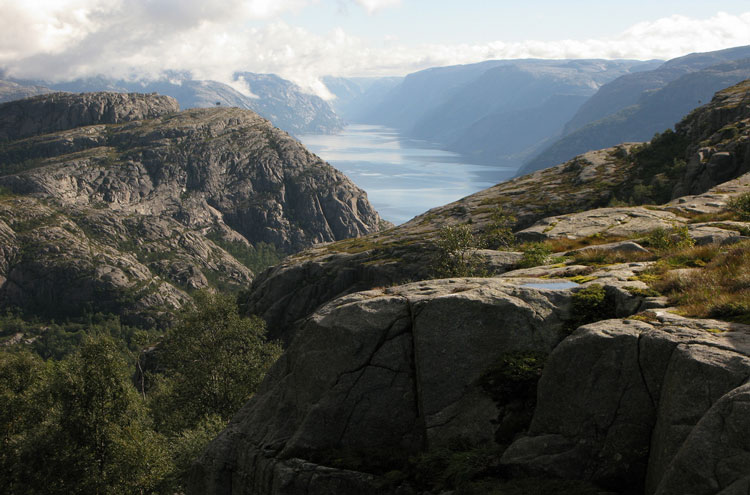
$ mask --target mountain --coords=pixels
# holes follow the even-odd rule
[[[0,103],[29,97],[32,96],[53,92],[53,90],[44,86],[32,85],[30,86],[17,83],[12,81],[0,79]]]
[[[255,279],[246,300],[247,311],[262,314],[288,345],[259,388],[193,464],[187,495],[227,495],[240,492],[272,495],[493,493],[594,495],[604,493],[673,495],[745,493],[749,483],[750,425],[746,405],[750,397],[750,306],[747,292],[750,245],[750,80],[718,92],[710,103],[693,111],[674,128],[645,144],[626,144],[586,153],[560,165],[521,177],[428,212],[401,226],[356,239],[317,246],[292,257]],[[481,250],[470,240],[504,226],[512,228],[522,252]],[[429,264],[452,255],[459,269],[449,278],[436,278]]]
[[[125,321],[148,326],[168,320],[170,313],[190,298],[189,291],[210,287],[241,289],[253,279],[254,261],[264,254],[278,257],[312,245],[373,232],[383,224],[360,189],[289,136],[252,111],[233,108],[192,109],[181,112],[174,98],[152,94],[92,93],[55,93],[0,104],[0,232],[3,238],[0,260],[0,304],[6,308],[16,308],[46,317],[69,317],[95,312],[120,315]]]
[[[343,127],[343,121],[334,113],[329,104],[317,96],[305,93],[295,84],[272,74],[258,74],[247,72],[235,73],[235,77],[245,82],[253,94],[257,96],[251,104],[251,108],[281,128],[293,134],[306,133],[335,133]]]
[[[399,84],[404,79],[400,77],[358,77],[350,78],[326,76],[322,80],[326,87],[335,97],[330,103],[338,115],[348,122],[360,122],[364,115],[372,111],[390,90]]]
[[[410,74],[368,111],[359,113],[359,122],[395,127],[409,137],[438,143],[444,148],[469,156],[473,162],[518,167],[526,155],[531,154],[539,142],[556,135],[584,102],[603,84],[621,75],[654,67],[657,62],[586,60],[531,60],[490,61],[462,66],[441,67]],[[535,125],[539,116],[544,116],[543,125]]]
[[[21,81],[14,81],[18,85],[28,87],[37,84],[45,84],[54,90],[73,92],[93,92],[100,91],[158,93],[176,98],[182,108],[202,108],[221,105],[252,110],[271,121],[276,126],[292,134],[315,133],[334,133],[342,129],[343,123],[326,102],[319,97],[305,92],[296,84],[271,74],[257,74],[246,72],[234,75],[250,88],[251,95],[249,96],[226,84],[208,80],[193,80],[187,73],[173,73],[160,80],[127,81],[110,79],[103,76],[58,83]]]
[[[627,141],[644,141],[650,139],[654,133],[670,128],[682,117],[705,101],[709,100],[716,91],[750,77],[750,47],[739,47],[715,52],[693,54],[668,61],[654,70],[625,75],[601,87],[564,126],[563,134],[557,141],[544,143],[544,147],[537,150],[537,156],[530,157],[519,171],[521,175],[566,161],[577,154]]]

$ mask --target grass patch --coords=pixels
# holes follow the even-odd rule
[[[643,252],[629,252],[615,251],[604,249],[592,248],[572,253],[574,263],[584,265],[609,265],[619,263],[640,262],[654,260],[654,254]]]
[[[743,242],[730,247],[723,251],[715,246],[704,247],[704,258],[698,258],[702,264],[694,270],[677,272],[672,270],[677,260],[684,264],[682,260],[683,253],[661,261],[652,273],[654,279],[648,283],[654,289],[668,296],[671,303],[677,305],[685,316],[704,318],[714,318],[730,321],[750,324],[750,242]]]
[[[562,238],[545,241],[545,243],[553,253],[570,251],[590,246],[605,244],[626,240],[626,237],[616,236],[608,236],[602,233],[597,233],[590,236],[573,239]]]

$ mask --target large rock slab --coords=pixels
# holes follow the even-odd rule
[[[571,295],[569,291],[527,289],[499,279],[448,279],[356,293],[332,301],[302,323],[285,355],[274,365],[255,396],[238,413],[225,431],[210,445],[195,467],[190,493],[321,493],[315,477],[301,489],[298,477],[305,472],[287,468],[299,458],[323,466],[344,451],[366,459],[386,451],[393,460],[403,459],[425,448],[441,447],[459,439],[477,444],[494,442],[498,418],[503,408],[479,382],[504,354],[522,351],[550,352],[564,336]]]
[[[650,321],[628,320],[609,320],[581,327],[558,347],[550,357],[539,384],[538,406],[527,437],[517,440],[504,454],[502,463],[512,471],[594,481],[615,488],[624,488],[636,493],[654,493],[678,460],[678,452],[690,450],[687,443],[699,422],[723,396],[745,382],[750,374],[750,336],[748,327],[710,320],[692,320],[658,312]],[[663,488],[662,494],[694,493]],[[718,457],[731,456],[726,449]]]
[[[545,218],[516,234],[517,238],[521,241],[541,241],[549,239],[562,238],[575,239],[600,234],[617,237],[633,237],[647,233],[658,228],[668,229],[685,223],[685,219],[667,211],[637,207],[620,207],[618,208],[602,208],[576,213]]]

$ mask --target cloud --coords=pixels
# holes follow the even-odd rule
[[[363,7],[367,12],[367,13],[371,15],[381,10],[386,8],[399,6],[401,4],[401,0],[356,0],[356,3]]]
[[[0,0],[0,68],[12,77],[55,80],[67,80],[79,77],[101,75],[130,79],[158,78],[172,71],[188,71],[197,79],[212,79],[232,84],[250,95],[253,91],[241,81],[234,81],[233,74],[238,71],[277,73],[324,97],[330,97],[319,79],[324,75],[401,75],[428,67],[506,58],[602,58],[667,59],[697,51],[705,51],[750,44],[750,12],[739,15],[720,13],[706,20],[675,16],[637,24],[607,39],[573,39],[554,41],[493,42],[478,44],[432,44],[410,45],[393,38],[370,41],[339,28],[324,34],[315,34],[281,20],[281,14],[301,11],[325,0],[228,0],[211,4],[201,0]],[[370,14],[399,3],[394,0],[355,0]]]

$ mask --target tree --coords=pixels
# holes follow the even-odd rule
[[[513,247],[515,243],[515,237],[513,229],[517,221],[515,216],[506,212],[502,206],[497,206],[492,211],[490,215],[489,221],[482,235],[482,244],[489,249],[508,249]]]
[[[27,429],[20,445],[15,480],[15,493],[82,494],[121,494],[144,493],[153,491],[172,468],[165,439],[150,429],[145,407],[130,382],[130,369],[118,347],[110,337],[86,337],[79,351],[62,361],[49,364],[48,375],[33,400],[39,422]]]
[[[436,244],[437,250],[432,266],[437,277],[461,277],[482,276],[481,259],[476,252],[482,243],[475,238],[469,225],[445,226],[439,230]]]
[[[266,371],[281,353],[280,344],[266,340],[264,321],[257,317],[247,318],[239,315],[235,299],[226,295],[198,292],[195,297],[195,306],[187,309],[180,315],[176,324],[169,330],[161,344],[160,363],[164,370],[164,377],[157,381],[157,386],[152,396],[152,405],[158,426],[162,431],[173,433],[196,428],[209,417],[214,415],[226,421],[248,400],[260,383]]]

